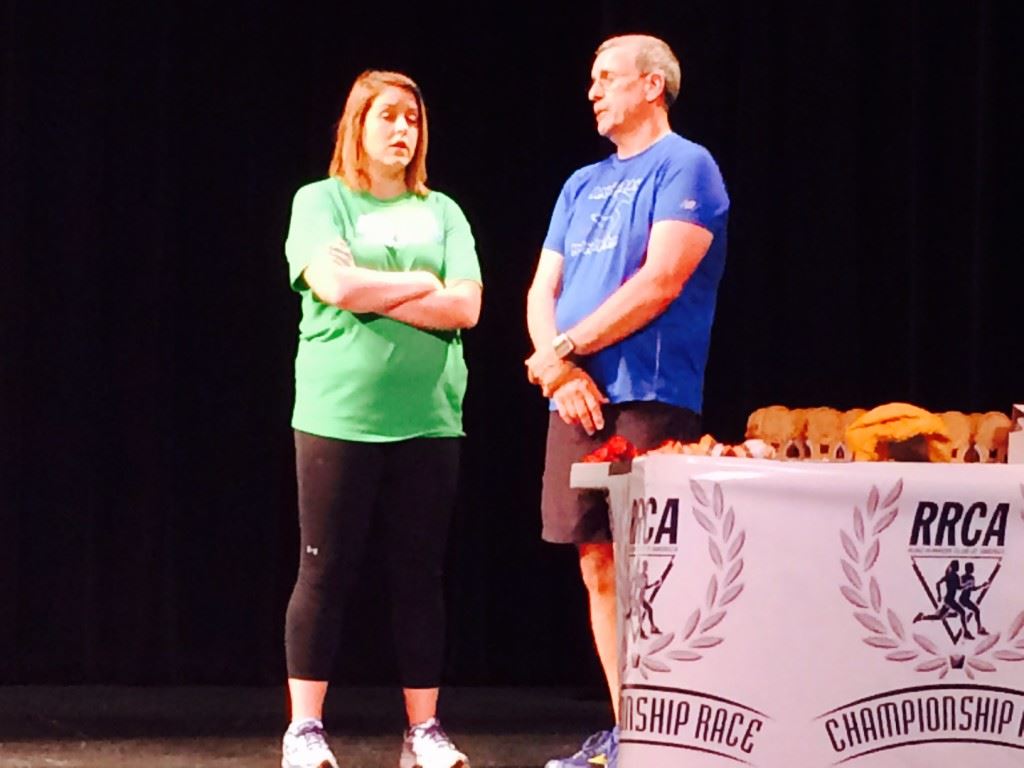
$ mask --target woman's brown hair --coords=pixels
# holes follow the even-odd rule
[[[419,87],[412,79],[401,73],[386,71],[367,70],[356,79],[349,94],[341,117],[338,124],[335,148],[329,168],[329,176],[341,178],[352,190],[367,191],[370,185],[368,162],[362,139],[366,116],[375,98],[387,88],[393,86],[407,90],[415,96],[419,113],[419,133],[413,156],[405,171],[406,188],[421,197],[429,192],[426,183],[426,155],[428,140],[428,132],[426,108]]]

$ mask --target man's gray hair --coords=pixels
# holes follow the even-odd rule
[[[666,42],[653,36],[633,34],[613,37],[603,42],[595,52],[595,56],[610,48],[625,45],[632,47],[636,53],[635,64],[640,72],[657,72],[663,75],[665,84],[664,89],[664,97],[666,108],[671,107],[678,97],[681,83],[681,69],[678,59]]]

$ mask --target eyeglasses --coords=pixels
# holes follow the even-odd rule
[[[647,76],[651,72],[639,72],[635,74],[618,73],[614,73],[602,70],[596,78],[592,78],[590,88],[597,86],[603,91],[608,89],[614,84],[623,80],[632,78],[641,79]]]

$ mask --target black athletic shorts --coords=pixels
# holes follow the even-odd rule
[[[606,493],[602,491],[573,489],[569,487],[570,467],[615,435],[624,436],[639,450],[646,451],[669,439],[690,442],[699,439],[700,417],[689,409],[658,402],[635,401],[603,406],[605,428],[589,436],[580,425],[566,425],[556,411],[550,412],[546,448],[542,495],[542,539],[555,543],[586,543],[611,541]]]

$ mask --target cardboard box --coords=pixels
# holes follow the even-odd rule
[[[1007,463],[1012,464],[1024,464],[1024,404],[1015,404],[1012,408],[1011,419],[1013,423],[1008,436]]]

